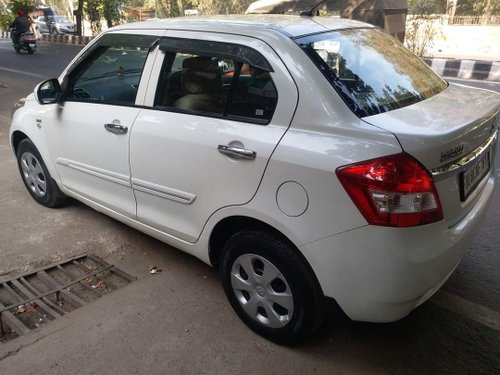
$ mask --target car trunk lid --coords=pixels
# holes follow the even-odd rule
[[[500,104],[500,95],[493,92],[454,84],[450,84],[448,88],[437,95],[418,103],[395,110],[363,118],[366,122],[393,133],[398,139],[404,151],[418,159],[429,170],[442,167],[472,152],[491,137],[495,130],[495,120]]]
[[[445,220],[452,226],[464,217],[478,199],[494,166],[498,122],[497,118],[500,105],[500,95],[493,92],[452,84],[448,88],[433,97],[415,104],[392,111],[363,118],[366,122],[391,132],[396,136],[404,151],[414,157],[428,169],[433,176],[442,206]]]

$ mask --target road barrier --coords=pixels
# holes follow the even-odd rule
[[[85,45],[89,43],[94,37],[92,36],[77,36],[73,35],[53,34],[42,34],[41,39],[42,41],[61,43],[68,44]]]
[[[437,73],[445,77],[465,79],[484,80],[498,82],[500,82],[500,61],[485,61],[461,59],[432,58],[423,60]]]

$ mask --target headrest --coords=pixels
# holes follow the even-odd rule
[[[184,60],[182,65],[183,69],[187,69],[202,72],[212,72],[216,73],[218,66],[218,61],[209,57],[199,56],[195,57],[187,58]]]
[[[193,57],[185,59],[182,64],[183,68],[182,82],[185,90],[190,94],[200,94],[218,92],[221,90],[221,80],[218,71],[218,61],[208,57],[198,56],[200,57]]]

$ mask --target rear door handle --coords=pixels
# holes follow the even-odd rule
[[[128,127],[117,124],[110,123],[106,123],[104,126],[106,130],[114,134],[120,135],[125,134],[128,132]]]
[[[242,159],[252,160],[256,158],[256,152],[254,151],[248,150],[243,148],[226,145],[218,145],[218,151],[221,153],[233,158]]]

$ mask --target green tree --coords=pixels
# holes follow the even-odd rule
[[[236,0],[196,0],[196,6],[202,13],[206,15],[223,14],[240,14],[245,12],[248,7],[254,0],[244,0],[240,1]]]
[[[475,15],[479,16],[485,14],[500,15],[500,0],[457,0],[456,15]]]
[[[122,0],[102,0],[102,10],[103,16],[106,20],[108,28],[112,27],[120,23],[124,19],[120,10],[124,4]]]
[[[35,8],[35,1],[33,0],[11,0],[9,6],[9,8],[14,15],[16,11],[16,10],[21,9],[27,14],[31,13]]]
[[[179,4],[177,0],[156,0],[156,4],[157,17],[162,18],[173,17],[177,17],[181,15],[180,10]]]
[[[434,0],[409,0],[408,3],[408,14],[421,16],[422,15],[426,15],[435,14],[437,10],[437,2]]]
[[[100,21],[102,12],[102,0],[85,0],[84,5],[84,9],[87,14],[89,20],[91,25],[91,30],[93,35],[98,35],[102,30],[102,26]]]
[[[0,13],[0,29],[5,32],[8,32],[11,24],[15,18],[13,13],[8,10],[1,10]]]
[[[433,0],[408,0],[408,13],[404,45],[417,55],[421,57],[425,55],[430,47],[432,47],[435,38],[440,34],[443,21],[441,15],[437,14],[439,7],[438,1]]]

